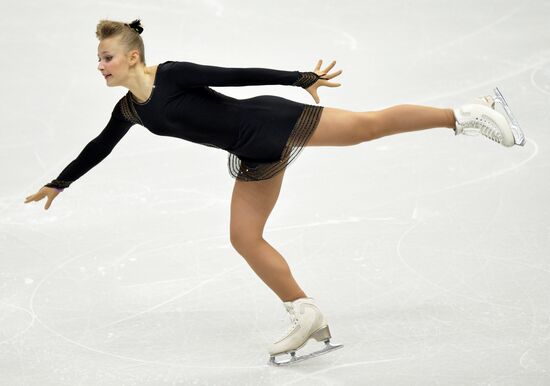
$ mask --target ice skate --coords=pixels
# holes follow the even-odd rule
[[[284,302],[283,304],[291,319],[292,324],[283,337],[273,344],[269,350],[270,357],[269,364],[278,366],[282,365],[286,365],[301,361],[330,352],[343,347],[343,345],[333,345],[330,343],[331,335],[327,322],[312,298],[301,298],[291,302]],[[296,356],[296,350],[303,348],[311,337],[319,342],[324,342],[326,346],[322,349],[302,356]],[[276,356],[290,353],[290,358],[277,361]]]
[[[494,88],[495,96],[486,96],[477,98],[472,104],[467,104],[455,109],[454,110],[456,124],[455,135],[461,134],[470,135],[477,135],[481,134],[490,139],[507,147],[515,145],[524,145],[525,141],[524,135],[516,121],[498,88]],[[500,104],[504,110],[504,115],[495,110],[496,103]]]
[[[505,99],[498,87],[495,87],[494,91],[495,95],[495,101],[502,106],[503,110],[504,110],[505,116],[512,130],[514,138],[515,144],[521,146],[525,146],[525,137],[523,132]]]

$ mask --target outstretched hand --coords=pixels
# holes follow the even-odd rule
[[[335,66],[336,61],[334,61],[323,70],[320,70],[322,64],[322,60],[319,60],[314,70],[317,75],[322,76],[317,81],[306,89],[308,91],[318,105],[320,101],[319,97],[317,93],[317,89],[321,86],[334,87],[338,87],[342,85],[339,83],[328,82],[327,80],[331,79],[341,74],[342,70],[337,71],[331,74],[327,73]]]
[[[36,193],[27,197],[26,196],[25,203],[27,203],[33,201],[39,201],[41,200],[45,197],[47,197],[47,201],[44,208],[45,209],[47,210],[50,206],[54,198],[61,192],[57,190],[58,189],[43,186],[37,193]]]

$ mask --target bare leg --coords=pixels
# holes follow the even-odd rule
[[[398,105],[377,111],[357,112],[336,108],[324,107],[319,124],[306,146],[348,146],[394,134],[433,128],[455,128],[455,117],[452,109],[442,109],[428,106],[410,105]]]
[[[279,297],[283,301],[292,301],[306,296],[293,277],[286,261],[281,254],[270,245],[263,237],[263,230],[268,217],[272,210],[278,198],[284,174],[284,170],[271,178],[260,181],[235,181],[231,202],[230,233],[231,242],[236,251],[243,257],[254,271]]]
[[[372,112],[366,112],[362,114],[374,116],[370,119],[377,123],[377,132],[378,138],[381,137],[399,133],[435,128],[455,128],[455,121],[454,114],[452,109],[442,109],[428,106],[410,105],[397,105],[383,110]]]
[[[283,301],[292,301],[306,296],[293,277],[286,259],[263,238],[263,228],[278,198],[285,170],[268,180],[258,181],[235,181],[231,204],[230,237],[233,247],[243,257],[254,271],[279,297]],[[410,105],[400,105],[379,111],[369,112],[356,112],[335,108],[325,107],[318,126],[306,146],[340,146],[351,145],[392,134],[434,127],[454,127],[454,115],[452,110]]]

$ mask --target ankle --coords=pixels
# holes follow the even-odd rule
[[[446,127],[450,128],[456,131],[456,118],[453,109],[447,109],[446,114],[447,112],[448,119],[448,123]]]
[[[282,298],[281,297],[281,301],[286,302],[292,302],[301,298],[308,298],[305,293],[301,292],[303,293],[299,294]]]

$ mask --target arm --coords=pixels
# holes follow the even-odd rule
[[[316,81],[320,76],[313,72],[288,71],[263,68],[233,68],[204,65],[183,61],[171,61],[169,64],[169,71],[175,83],[184,88],[190,87],[213,86],[237,86],[260,85],[283,85],[298,86],[303,88],[307,88]]]
[[[120,100],[113,110],[109,121],[101,133],[87,144],[78,156],[68,165],[63,170],[56,179],[44,186],[58,189],[60,191],[67,187],[103,160],[112,150],[121,139],[128,131],[133,124],[125,120],[120,110]]]

